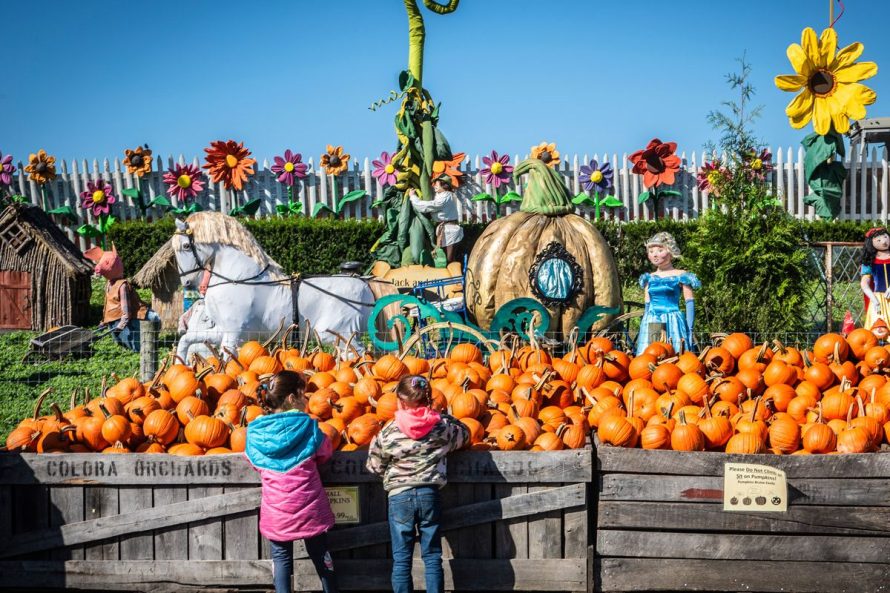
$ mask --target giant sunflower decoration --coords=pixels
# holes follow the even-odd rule
[[[828,135],[833,124],[835,131],[841,134],[848,132],[851,119],[863,119],[866,114],[865,106],[874,104],[877,93],[859,82],[877,74],[877,65],[873,62],[856,62],[865,48],[860,42],[853,43],[837,51],[837,34],[833,28],[825,29],[818,39],[813,28],[805,28],[802,33],[801,44],[788,45],[787,54],[796,74],[776,76],[775,83],[780,90],[799,93],[786,107],[790,125],[796,129],[804,128],[812,119],[815,132],[820,135]]]

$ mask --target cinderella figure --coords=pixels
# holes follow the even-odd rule
[[[695,312],[693,291],[701,287],[700,281],[693,273],[674,268],[672,261],[682,255],[672,235],[666,232],[658,232],[645,243],[648,259],[657,270],[652,273],[645,273],[640,276],[640,285],[645,291],[645,308],[636,347],[636,354],[641,355],[649,344],[649,324],[654,323],[664,324],[667,337],[677,352],[681,351],[681,342],[688,350],[691,346]],[[680,312],[679,303],[681,292],[685,301],[685,316]]]

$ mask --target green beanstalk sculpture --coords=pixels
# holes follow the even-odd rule
[[[409,46],[408,69],[401,72],[399,78],[400,92],[391,92],[391,98],[372,104],[372,110],[395,100],[402,99],[401,106],[395,117],[395,128],[398,144],[392,162],[399,172],[395,186],[397,195],[390,191],[374,205],[384,208],[388,229],[371,250],[377,258],[386,261],[393,266],[421,263],[427,265],[432,264],[432,247],[435,243],[435,227],[427,217],[414,212],[406,193],[409,188],[415,189],[424,200],[433,198],[432,182],[434,162],[452,159],[450,146],[438,127],[440,105],[434,102],[429,92],[422,85],[425,32],[423,17],[416,0],[404,0],[409,21]],[[456,10],[460,0],[450,0],[445,6],[433,0],[422,0],[425,7],[437,14],[448,14]]]

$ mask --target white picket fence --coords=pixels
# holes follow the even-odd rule
[[[107,159],[100,165],[96,159],[90,164],[85,160],[58,163],[58,176],[47,187],[47,209],[69,205],[80,215],[80,222],[68,229],[69,236],[85,246],[85,241],[74,233],[74,227],[85,222],[95,223],[93,216],[80,207],[80,193],[86,190],[87,182],[101,178],[112,183],[118,200],[112,209],[118,219],[127,220],[140,217],[141,213],[131,198],[120,195],[122,189],[136,186],[136,180],[116,158],[112,165]],[[890,211],[888,181],[888,151],[872,148],[861,161],[858,154],[848,155],[846,165],[850,173],[847,178],[840,219],[845,220],[887,220]],[[219,184],[209,184],[197,200],[203,208],[227,212],[234,206],[255,198],[261,198],[262,204],[257,217],[276,216],[276,205],[287,204],[287,188],[277,181],[266,160],[242,192],[227,191]],[[804,149],[796,149],[781,149],[774,153],[775,170],[768,176],[775,192],[792,216],[813,220],[815,216],[814,209],[802,202],[808,191],[804,178]],[[624,207],[603,210],[601,217],[608,220],[628,221],[653,219],[652,202],[638,204],[637,199],[643,189],[641,177],[632,173],[626,153],[619,159],[615,153],[592,156],[600,162],[611,162],[615,171],[615,196]],[[710,159],[704,153],[687,156],[681,153],[682,166],[673,189],[681,192],[681,197],[664,199],[658,216],[681,220],[695,218],[709,207],[708,194],[698,191],[696,173],[700,165]],[[369,197],[346,206],[343,217],[359,219],[382,216],[381,211],[370,207],[384,189],[373,177],[369,157],[360,162],[354,159],[351,169],[337,179],[337,192],[339,196],[356,189],[367,190]],[[494,217],[494,207],[489,203],[471,202],[470,198],[478,192],[495,192],[485,182],[481,172],[481,156],[465,159],[461,169],[465,174],[458,195],[461,221],[486,221]],[[331,180],[321,167],[316,168],[310,157],[308,174],[294,190],[294,198],[302,203],[304,215],[311,213],[318,202],[332,206]],[[579,180],[580,166],[589,162],[590,156],[564,158],[558,170],[574,195],[582,191]],[[163,171],[172,166],[175,160],[170,156],[165,161],[158,156],[153,172],[145,179],[148,190],[147,202],[167,189],[162,180]],[[42,204],[38,186],[29,180],[20,165],[12,190],[28,197],[33,204]],[[577,212],[588,219],[593,217],[593,209],[583,208]],[[502,215],[519,209],[517,203],[503,210]],[[158,210],[149,210],[149,216],[156,218],[163,214]],[[519,155],[514,155],[513,165],[520,161]],[[522,188],[514,188],[511,182],[510,188],[522,194]],[[181,154],[177,162],[185,163]],[[192,162],[201,165],[196,157]]]

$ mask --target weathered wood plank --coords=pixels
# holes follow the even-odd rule
[[[226,515],[223,521],[224,545],[224,560],[259,560],[258,533],[258,510],[253,510],[232,516]],[[250,487],[226,487],[224,491],[224,497],[229,501],[236,496],[245,496],[246,490],[257,490]]]
[[[55,487],[50,489],[50,500],[51,504],[49,528],[58,528],[63,525],[81,522],[84,520],[84,487],[73,486],[75,487]],[[51,550],[50,559],[55,560],[84,560],[84,551],[82,546],[73,546],[66,549]],[[3,537],[0,541],[0,547],[9,540]]]
[[[537,515],[528,521],[528,535],[529,559],[562,558],[562,514],[558,509],[544,514]],[[552,491],[553,489],[546,486],[529,486],[529,494]]]
[[[188,529],[188,540],[189,560],[222,560],[222,521],[218,519],[207,519],[190,523]],[[222,488],[200,487],[189,487],[189,500],[198,500],[223,494]]]
[[[121,499],[121,514],[102,515],[97,518],[61,526],[53,529],[37,530],[18,534],[6,542],[0,542],[0,557],[7,557],[27,552],[95,542],[116,537],[121,537],[176,525],[182,525],[200,520],[207,520],[256,509],[259,505],[260,489],[250,488],[237,493],[214,495],[187,501],[146,508],[138,513],[128,512]],[[147,558],[124,558],[137,560]]]
[[[467,526],[456,530],[451,534],[449,534],[449,540],[453,542],[457,540],[457,548],[460,552],[455,554],[454,558],[477,558],[475,538],[477,534],[474,527]],[[452,486],[456,492],[456,507],[463,508],[472,504],[475,496],[474,488],[475,484],[456,484]]]
[[[624,474],[605,474],[601,478],[600,500],[687,502],[723,501],[723,478],[706,476],[683,476]],[[796,479],[788,481],[789,505],[890,506],[890,479]]]
[[[23,488],[16,488],[13,492],[12,517],[12,533],[15,534],[47,528],[49,524],[48,509],[48,488],[43,486],[30,486]],[[47,558],[47,554],[43,553],[25,555],[21,559],[42,560]]]
[[[513,560],[455,559],[443,560],[445,590],[476,591],[587,591],[587,559]],[[336,565],[341,590],[369,590],[373,591],[390,590],[391,560],[343,560]],[[295,590],[320,590],[320,585],[310,562],[303,560],[295,563]],[[422,559],[414,558],[412,573],[415,589],[424,589],[424,576]]]
[[[508,521],[512,519],[520,519],[546,512],[558,512],[562,509],[569,508],[581,509],[585,502],[584,485],[577,484],[554,489],[550,489],[536,493],[518,494],[511,497],[486,501],[453,508],[445,508],[442,517],[442,529],[447,532],[466,527],[494,522]],[[333,550],[342,550],[389,542],[389,529],[386,521],[348,528],[335,530],[328,533],[328,545]]]
[[[0,455],[0,484],[78,484],[123,486],[128,485],[256,485],[261,481],[242,454],[219,455],[206,457],[184,457],[144,454],[110,457],[101,454],[49,455],[23,454]],[[448,458],[449,481],[453,483],[484,483],[529,482],[550,483],[587,482],[592,479],[592,458],[590,449],[552,452],[492,452],[468,451],[455,453]],[[319,469],[325,483],[340,484],[379,482],[379,478],[365,469],[366,451],[336,452],[330,462]]]
[[[597,532],[596,554],[602,557],[669,558],[716,560],[738,560],[757,561],[764,560],[798,562],[850,562],[886,564],[890,558],[890,538],[882,537],[865,538],[861,537],[793,535],[704,534],[700,533],[654,532],[612,530],[601,530]]]
[[[495,558],[504,559],[514,558],[519,559],[528,559],[528,532],[527,521],[521,518],[510,519],[505,518],[495,524],[495,545],[494,554]],[[512,496],[522,496],[528,493],[528,487],[524,485],[495,484],[494,488],[497,499],[505,499]]]
[[[178,527],[155,529],[154,533],[155,547],[155,559],[160,561],[167,560],[188,560],[188,531],[186,526]],[[188,499],[188,493],[187,488],[180,488],[163,487],[154,489],[154,501],[156,506],[165,506],[180,503],[185,503]]]
[[[722,503],[681,503],[600,501],[597,507],[597,527],[602,529],[691,530],[705,532],[762,532],[867,535],[890,536],[890,507],[857,507],[793,505],[784,513],[723,512]]]
[[[91,561],[14,561],[0,562],[0,588],[63,588],[134,590],[145,590],[147,585],[193,587],[213,588],[270,586],[272,581],[271,561],[196,561],[187,562],[167,561],[127,561],[113,562]],[[587,560],[454,560],[444,562],[446,589],[479,590],[586,591]],[[342,560],[336,566],[342,590],[385,590],[389,588],[390,561],[383,559],[366,560]],[[296,586],[297,590],[318,590],[317,576],[310,560],[297,560],[295,564]],[[423,588],[422,562],[415,561],[413,573],[416,587]]]
[[[494,546],[494,526],[489,523],[482,523],[473,529],[474,545],[474,553],[473,557],[479,559],[487,559],[492,557]],[[494,498],[493,493],[494,485],[485,483],[474,485],[474,495],[473,499],[475,503],[484,503],[492,501]]]
[[[763,561],[753,564],[749,561],[616,558],[602,558],[599,564],[600,569],[597,578],[597,591],[713,591],[728,592],[747,591],[770,592],[823,593],[830,591],[849,591],[879,593],[890,590],[890,564],[799,562],[779,562]]]
[[[563,558],[586,558],[588,553],[588,547],[591,542],[588,536],[588,526],[591,520],[587,513],[596,513],[596,507],[587,505],[587,488],[585,484],[585,503],[583,507],[575,509],[567,509],[563,511],[563,536],[564,542]]]
[[[877,453],[841,455],[786,456],[766,455],[733,455],[711,452],[696,453],[632,449],[600,445],[596,448],[597,468],[600,472],[683,475],[722,476],[725,462],[763,464],[785,471],[788,478],[822,478],[828,476],[836,478],[890,478],[890,453]]]
[[[5,541],[13,534],[13,490],[11,486],[0,485],[0,541]]]
[[[153,503],[153,496],[152,489],[148,487],[140,488],[119,488],[119,495],[120,515],[141,518],[145,516],[145,512],[152,509]],[[152,534],[126,535],[122,533],[120,541],[120,554],[121,560],[154,560],[154,543]]]
[[[94,487],[88,487],[84,489],[85,509],[84,518],[88,521],[106,517],[114,516],[119,514],[119,500],[117,488]],[[85,560],[119,560],[119,545],[116,537],[109,537],[102,543],[85,546]]]

